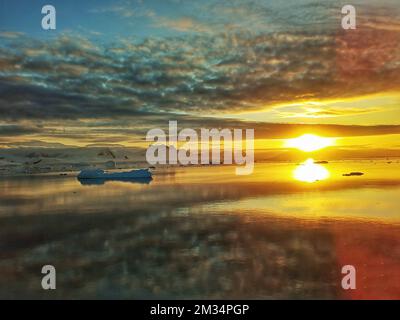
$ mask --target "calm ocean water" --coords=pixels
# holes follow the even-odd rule
[[[72,176],[17,177],[0,179],[0,298],[279,298],[331,298],[335,299],[360,298],[400,298],[400,163],[373,162],[365,161],[332,163],[310,168],[295,164],[258,164],[252,176],[235,176],[233,167],[180,168],[173,170],[156,172],[153,181],[97,181],[93,183],[82,183]],[[57,272],[57,290],[44,292],[41,287],[41,267],[46,264],[55,265]],[[341,267],[348,264],[355,265],[357,272],[357,290],[348,292],[341,288]],[[365,175],[346,177],[341,174],[361,170]]]

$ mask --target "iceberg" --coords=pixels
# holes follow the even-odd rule
[[[85,169],[80,172],[77,177],[79,179],[132,179],[136,179],[151,178],[152,174],[149,169],[137,169],[129,171],[123,172],[106,172],[100,169]]]
[[[152,180],[151,176],[148,178],[110,178],[106,179],[102,178],[80,179],[78,178],[79,183],[84,186],[99,185],[103,185],[111,181],[115,181],[127,183],[138,184],[150,184]]]

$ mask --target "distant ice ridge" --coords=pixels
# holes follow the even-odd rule
[[[79,179],[125,179],[146,178],[150,178],[152,177],[152,173],[147,169],[137,169],[129,171],[123,172],[114,172],[110,173],[103,171],[105,170],[97,169],[85,169],[80,172],[77,177]]]

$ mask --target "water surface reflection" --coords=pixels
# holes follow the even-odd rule
[[[310,184],[290,180],[294,165],[274,165],[258,168],[252,177],[231,177],[230,168],[202,168],[178,169],[175,174],[158,174],[150,184],[127,183],[115,181],[83,187],[74,177],[40,177],[4,179],[0,181],[0,297],[67,298],[338,298],[400,298],[400,204],[397,200],[400,195],[400,181],[395,173],[377,176],[381,169],[374,166],[365,177],[350,179],[341,177],[342,168],[330,165],[331,179]],[[345,264],[354,264],[359,272],[357,292],[344,292],[340,287],[340,267]],[[57,269],[58,284],[55,292],[44,292],[40,286],[40,269],[43,264],[53,264]]]
[[[328,178],[329,178],[330,174],[328,170],[323,166],[319,164],[315,164],[313,159],[309,158],[305,162],[301,164],[294,170],[293,175],[296,180],[301,181],[312,183],[318,181],[324,180]]]
[[[77,178],[81,185],[102,185],[108,182],[116,181],[130,183],[149,184],[152,180],[151,176],[148,178],[121,178],[105,179],[101,178],[89,179],[81,179]]]

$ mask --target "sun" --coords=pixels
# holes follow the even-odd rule
[[[301,136],[300,137],[291,139],[287,139],[285,143],[285,146],[291,148],[296,148],[305,152],[311,152],[330,146],[334,145],[335,139],[322,137],[312,134],[305,134]]]

